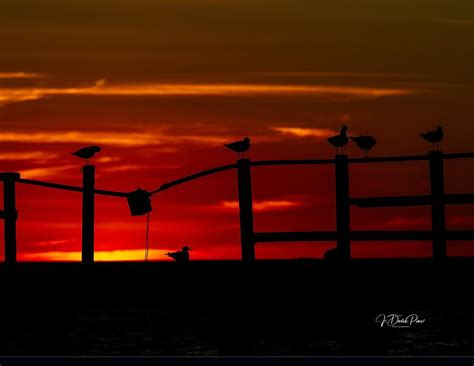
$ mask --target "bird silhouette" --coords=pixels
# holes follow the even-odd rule
[[[101,148],[98,146],[90,146],[79,149],[71,154],[80,158],[85,159],[86,165],[90,165],[90,159],[97,153],[101,151]]]
[[[344,125],[341,129],[340,133],[337,135],[328,138],[327,141],[336,148],[336,153],[337,155],[340,151],[341,155],[343,151],[343,147],[348,144],[349,140],[347,136],[347,133],[348,127]]]
[[[244,153],[250,149],[250,139],[246,136],[243,140],[227,144],[223,145],[226,147],[239,154],[239,158],[243,158],[244,157]]]
[[[438,145],[442,140],[444,136],[443,134],[443,130],[441,126],[438,126],[436,130],[432,131],[429,131],[425,133],[420,133],[420,135],[423,139],[432,144],[433,150],[438,150]]]
[[[173,252],[168,252],[166,255],[174,259],[176,262],[181,263],[185,263],[189,261],[190,255],[189,257],[189,252],[191,249],[190,247],[184,246],[181,251]]]
[[[369,151],[374,147],[376,143],[376,139],[371,136],[361,135],[358,137],[350,137],[350,139],[354,141],[359,148],[363,150],[364,154],[364,156],[366,159],[368,155],[368,151]]]
[[[332,264],[337,262],[338,261],[340,256],[339,254],[339,250],[336,248],[331,248],[324,253],[324,261]]]

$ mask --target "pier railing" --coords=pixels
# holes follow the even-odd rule
[[[188,182],[225,171],[236,169],[239,199],[241,248],[243,261],[248,263],[255,261],[255,247],[256,243],[273,242],[320,241],[335,241],[338,258],[344,261],[351,259],[351,241],[432,241],[433,260],[442,261],[447,257],[446,241],[467,241],[474,240],[474,230],[447,230],[445,205],[474,204],[474,193],[454,194],[444,193],[444,160],[474,158],[474,152],[465,153],[445,154],[440,151],[433,151],[426,155],[360,158],[349,158],[345,155],[336,155],[334,159],[271,160],[263,161],[251,161],[247,159],[240,159],[236,163],[207,170],[164,184],[149,194],[154,195]],[[283,166],[286,165],[334,165],[336,196],[336,231],[277,232],[254,232],[251,174],[252,167],[271,166]],[[19,173],[14,172],[0,173],[0,181],[3,181],[4,208],[0,213],[0,219],[4,220],[5,263],[16,263],[16,226],[17,216],[15,184],[27,184],[82,193],[82,261],[86,264],[94,263],[94,207],[95,195],[104,195],[127,198],[130,193],[95,189],[95,167],[87,164],[83,169],[83,183],[82,187],[46,182],[21,178]],[[409,196],[363,197],[350,197],[349,165],[355,164],[410,162],[408,161],[428,161],[430,188],[429,194]],[[350,229],[350,207],[385,207],[418,206],[431,206],[431,230],[387,231],[368,230],[362,231]]]

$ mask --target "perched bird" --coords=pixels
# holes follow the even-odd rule
[[[190,247],[184,246],[181,251],[174,252],[170,252],[166,254],[168,256],[174,259],[176,262],[181,263],[185,263],[189,261],[189,252],[191,249]]]
[[[433,147],[433,152],[435,149],[438,150],[438,146],[439,142],[441,142],[444,136],[443,135],[443,131],[441,126],[438,126],[436,130],[434,131],[429,131],[425,133],[420,133],[420,136],[425,140],[431,143]]]
[[[238,153],[240,158],[244,158],[244,153],[250,149],[250,139],[246,136],[243,140],[227,144],[223,145],[226,147]]]
[[[340,134],[333,136],[328,138],[327,141],[336,148],[336,154],[338,154],[340,148],[340,151],[341,155],[343,151],[343,147],[348,144],[349,140],[347,136],[347,133],[348,127],[344,125],[341,129]]]
[[[340,257],[339,252],[337,248],[331,248],[324,253],[324,261],[331,264],[336,263],[339,259]]]
[[[367,158],[368,151],[369,151],[374,147],[376,143],[376,139],[374,137],[370,136],[361,135],[358,137],[350,137],[350,139],[354,141],[359,148],[363,150],[364,154],[364,157]]]
[[[78,150],[76,151],[71,154],[80,158],[85,159],[87,165],[91,164],[90,163],[90,159],[97,153],[101,151],[101,148],[98,146],[89,146]]]

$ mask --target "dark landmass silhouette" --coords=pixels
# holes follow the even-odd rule
[[[2,297],[0,304],[0,355],[295,355],[470,355],[474,346],[474,301],[471,295],[474,260],[469,258],[449,258],[443,266],[436,266],[431,259],[403,259],[353,260],[345,266],[339,267],[320,260],[262,260],[249,267],[240,261],[190,261],[187,266],[180,266],[173,262],[151,263],[98,263],[86,268],[79,263],[19,263],[14,267],[0,266]],[[416,314],[426,322],[399,329],[381,326],[374,321],[378,315],[391,313],[406,315]]]

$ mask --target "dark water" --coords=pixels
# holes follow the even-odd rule
[[[357,267],[341,272],[313,263],[294,264],[275,262],[250,271],[234,265],[229,268],[228,264],[196,265],[185,270],[174,267],[106,267],[87,272],[76,269],[54,268],[25,268],[14,274],[2,272],[2,295],[0,339],[0,355],[295,355],[472,355],[474,348],[474,310],[470,294],[471,265],[462,265],[441,273],[424,264],[384,265]],[[374,320],[380,313],[415,314],[426,322],[406,328],[381,327]]]

